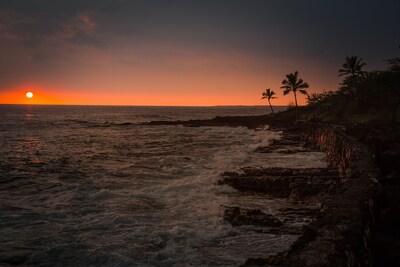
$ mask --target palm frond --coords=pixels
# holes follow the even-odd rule
[[[366,66],[366,63],[362,62],[363,60],[363,58],[359,58],[356,56],[347,56],[345,59],[345,63],[343,64],[341,69],[338,70],[339,74],[338,76],[348,75],[357,76],[363,75],[362,67]]]
[[[289,94],[292,90],[289,88],[288,88],[284,90],[283,94],[285,95]]]
[[[307,83],[301,83],[303,84],[299,84],[297,88],[300,88],[298,89],[303,88],[309,88],[309,84]]]
[[[264,99],[267,98],[269,100],[273,98],[272,96],[276,94],[274,91],[269,88],[268,89],[264,89],[266,90],[262,93],[262,98],[260,99]]]
[[[286,75],[286,79],[282,81],[282,86],[279,88],[284,89],[284,95],[286,95],[290,93],[292,90],[295,94],[298,90],[302,93],[305,94],[307,94],[306,90],[304,89],[309,87],[308,83],[304,82],[304,80],[300,78],[298,78],[298,71],[293,72],[295,73],[290,73]]]
[[[300,92],[305,95],[308,95],[307,91],[303,89],[299,89]]]

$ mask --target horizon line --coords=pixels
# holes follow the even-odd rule
[[[265,107],[269,105],[127,105],[105,104],[18,104],[0,103],[0,106],[10,105],[19,106],[94,106],[125,107]],[[290,105],[271,105],[274,107],[287,107]]]

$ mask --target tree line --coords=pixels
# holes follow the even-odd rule
[[[293,92],[295,104],[295,117],[297,121],[299,117],[299,109],[297,101],[297,96],[299,93],[307,95],[307,106],[301,108],[308,112],[307,116],[312,115],[313,119],[330,120],[350,120],[354,118],[368,120],[379,120],[384,119],[389,120],[396,120],[400,107],[400,58],[395,58],[386,60],[389,65],[388,70],[378,71],[372,71],[368,72],[363,69],[366,65],[363,58],[356,56],[347,56],[342,66],[338,71],[338,76],[343,76],[344,78],[337,91],[325,91],[318,93],[308,94],[307,91],[309,84],[299,77],[298,71],[286,75],[286,77],[282,82],[283,96]],[[271,100],[277,98],[275,93],[270,87],[262,93],[262,99],[267,99],[272,113],[274,112]]]

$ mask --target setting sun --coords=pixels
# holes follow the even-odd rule
[[[26,95],[27,98],[32,98],[33,97],[33,93],[31,92],[27,92]]]

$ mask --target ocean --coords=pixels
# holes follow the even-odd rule
[[[267,233],[248,226],[233,227],[223,220],[224,208],[233,206],[256,207],[273,214],[279,209],[290,205],[283,199],[275,199],[258,193],[241,193],[226,185],[217,185],[220,174],[226,171],[238,171],[243,167],[289,167],[296,168],[326,166],[318,157],[254,153],[257,146],[265,146],[274,138],[279,138],[280,133],[266,129],[250,130],[246,128],[214,127],[152,126],[141,123],[156,120],[210,119],[216,116],[239,115],[259,115],[267,113],[267,107],[122,107],[100,106],[42,106],[0,105],[0,265],[15,264],[47,266],[238,266],[250,257],[263,257],[287,249],[299,236]]]

